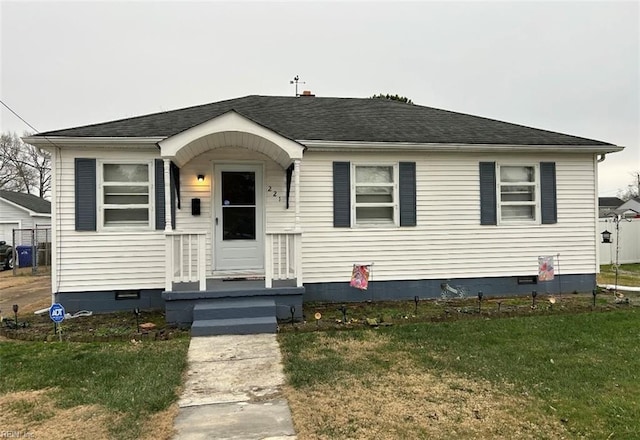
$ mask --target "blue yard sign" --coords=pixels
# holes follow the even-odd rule
[[[64,320],[65,316],[65,312],[64,308],[61,304],[57,303],[53,303],[49,310],[49,315],[52,321],[56,323],[60,323]]]

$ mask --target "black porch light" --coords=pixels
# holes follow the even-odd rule
[[[611,243],[611,232],[610,232],[607,230],[606,230],[601,233],[602,237],[602,243]]]

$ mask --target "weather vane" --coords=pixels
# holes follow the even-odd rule
[[[298,91],[298,84],[307,84],[303,81],[300,81],[299,77],[297,74],[290,82],[290,84],[295,84],[295,96],[297,97],[299,96]]]

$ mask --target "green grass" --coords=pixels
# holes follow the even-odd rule
[[[635,263],[631,264],[623,264],[619,266],[618,277],[618,285],[637,287],[640,287],[640,263]],[[615,268],[611,265],[600,265],[600,274],[598,274],[598,283],[603,284],[614,284],[615,280]]]
[[[167,409],[177,398],[177,391],[181,383],[181,375],[186,366],[186,354],[189,342],[189,338],[179,338],[166,341],[133,343],[129,342],[97,343],[0,343],[0,395],[16,391],[55,388],[53,395],[60,406],[66,408],[82,405],[99,404],[113,413],[126,413],[127,417],[121,417],[110,429],[114,438],[137,438],[141,424],[148,415]]]
[[[500,389],[519,395],[533,396],[532,407],[520,409],[524,418],[532,415],[531,420],[550,417],[563,421],[572,438],[640,438],[640,310],[627,309],[622,311],[477,320],[466,320],[442,323],[418,323],[375,330],[388,336],[391,342],[374,350],[364,362],[346,361],[343,355],[326,344],[314,354],[314,340],[321,335],[335,339],[358,338],[370,330],[358,330],[349,332],[297,333],[282,334],[280,338],[285,356],[285,370],[290,384],[300,392],[306,392],[317,384],[325,384],[356,376],[365,370],[384,376],[389,367],[389,359],[400,358],[408,354],[416,365],[435,374],[451,373],[473,379],[477,378],[488,380]]]

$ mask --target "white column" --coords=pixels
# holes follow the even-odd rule
[[[298,230],[300,226],[299,227],[300,221],[300,165],[301,161],[297,158],[294,162],[294,183],[295,205],[295,229]]]
[[[300,167],[301,161],[297,158],[294,162],[294,173],[295,195],[295,224],[294,247],[294,264],[296,281],[296,285],[300,288],[303,284],[302,263],[302,236],[300,226]]]
[[[164,183],[165,205],[165,232],[170,232],[172,229],[171,224],[171,199],[170,176],[170,159],[163,159],[164,165]]]

